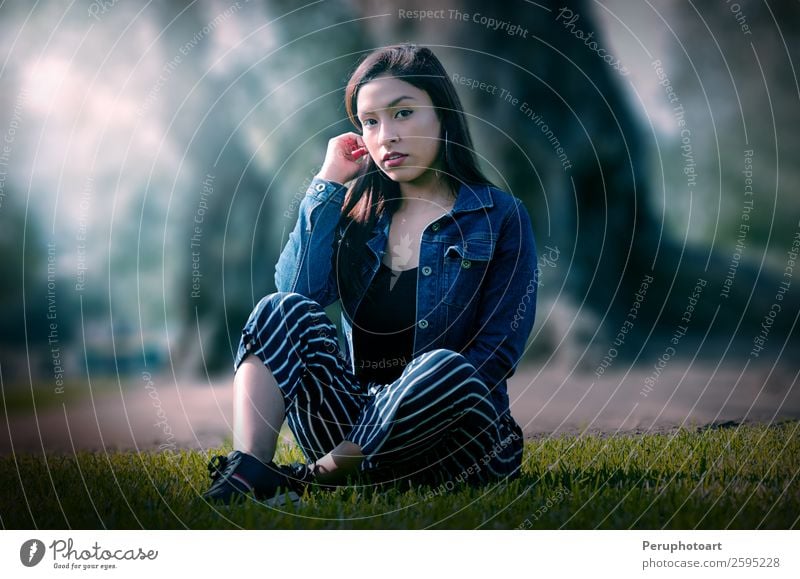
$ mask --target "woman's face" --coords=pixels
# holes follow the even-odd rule
[[[397,182],[410,182],[418,179],[433,168],[440,168],[435,165],[440,147],[440,121],[427,92],[393,76],[381,75],[368,82],[360,88],[357,98],[357,114],[362,126],[362,136],[368,152],[374,161],[387,176]],[[387,163],[383,158],[390,153],[400,153],[406,155],[401,161]]]

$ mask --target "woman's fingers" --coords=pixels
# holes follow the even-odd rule
[[[363,139],[359,136],[358,135],[354,135],[354,137],[351,142],[354,150],[357,149],[364,148],[365,146]]]
[[[361,136],[353,132],[341,134],[329,140],[326,156],[320,174],[334,181],[345,183],[352,178],[363,164],[361,160],[368,151]]]
[[[348,145],[352,145],[352,148],[355,149],[365,147],[365,144],[362,137],[357,133],[351,132],[346,134]]]
[[[345,146],[350,155],[353,160],[357,160],[367,153],[362,137],[356,133],[347,133],[345,141]]]

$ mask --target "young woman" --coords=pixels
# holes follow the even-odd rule
[[[234,365],[234,449],[228,456],[214,456],[208,466],[212,484],[203,498],[227,502],[248,493],[274,504],[283,499],[295,500],[310,485],[335,486],[359,479],[370,482],[405,481],[412,484],[483,484],[519,475],[522,451],[522,431],[511,415],[505,381],[514,373],[533,326],[538,282],[537,257],[530,217],[520,200],[492,185],[478,168],[461,102],[441,63],[429,49],[406,43],[380,49],[364,57],[347,84],[345,99],[347,114],[357,129],[330,139],[324,163],[300,204],[297,222],[276,264],[276,291],[260,300],[245,325]],[[273,462],[279,430],[285,418],[308,462],[277,466]],[[340,351],[336,327],[322,309],[341,299],[345,352]]]

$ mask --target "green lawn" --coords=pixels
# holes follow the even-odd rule
[[[197,497],[207,486],[206,463],[211,454],[228,453],[229,445],[208,452],[95,454],[82,452],[76,456],[21,456],[0,458],[0,486],[3,490],[1,514],[3,528],[404,528],[566,528],[577,529],[608,528],[745,528],[798,528],[800,512],[800,440],[797,420],[770,426],[751,425],[700,430],[685,429],[669,434],[551,437],[526,442],[523,476],[512,483],[475,489],[419,487],[416,491],[384,491],[344,488],[331,493],[313,492],[302,504],[276,511],[252,500],[229,510],[212,508]],[[277,462],[300,459],[296,446],[281,446]]]

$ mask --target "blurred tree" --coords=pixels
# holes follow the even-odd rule
[[[800,228],[800,197],[794,194],[800,180],[800,166],[795,162],[800,145],[800,90],[794,64],[800,59],[800,12],[793,3],[740,2],[672,3],[666,7],[666,17],[673,23],[676,36],[686,44],[672,43],[672,80],[685,108],[697,155],[698,172],[703,182],[694,203],[707,208],[703,240],[710,248],[710,269],[722,276],[734,275],[730,295],[720,313],[723,327],[739,326],[746,333],[756,335],[775,301],[780,282],[792,282],[792,275],[783,277],[789,251]],[[800,301],[796,285],[782,301],[782,314],[776,317],[769,339],[779,344],[795,323]],[[679,154],[669,161],[681,163]],[[678,203],[689,203],[686,198],[678,198]]]
[[[233,53],[213,42],[199,43],[189,56],[187,70],[206,75],[186,101],[174,103],[173,120],[178,134],[192,136],[187,144],[189,194],[183,196],[176,222],[181,224],[173,260],[178,282],[171,310],[182,313],[175,354],[190,367],[215,371],[228,369],[248,314],[262,296],[275,290],[274,271],[276,260],[297,218],[296,204],[305,192],[305,186],[323,161],[328,138],[352,129],[343,107],[344,86],[358,51],[366,48],[357,23],[343,24],[355,16],[345,2],[326,3],[325,10],[309,9],[294,11],[297,7],[288,1],[246,6],[247,14],[237,12],[216,27],[215,37],[230,35],[237,41]],[[211,3],[183,22],[184,33],[165,40],[165,53],[178,53],[186,39],[217,17],[225,6]],[[173,19],[178,8],[164,4],[158,17],[164,25]],[[197,259],[201,276],[193,274],[193,259]]]
[[[36,374],[44,369],[50,349],[44,347],[48,340],[47,299],[47,246],[36,219],[27,219],[26,211],[19,203],[18,191],[10,188],[6,182],[0,210],[0,301],[4,309],[0,318],[0,366],[5,384],[26,378],[28,371]],[[53,305],[58,305],[65,292],[56,292],[54,284]],[[69,309],[65,309],[59,321],[68,326]]]

